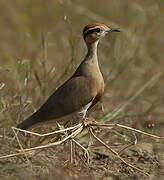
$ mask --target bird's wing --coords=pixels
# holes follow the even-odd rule
[[[79,110],[83,107],[85,106],[93,100],[95,95],[94,94],[91,89],[92,89],[91,86],[90,82],[86,77],[82,76],[77,76],[79,77],[74,77],[70,79],[67,81],[52,94],[46,102],[46,103],[42,105],[40,109],[38,110],[37,115],[41,117],[40,118],[44,120],[48,120],[58,118],[69,114]]]

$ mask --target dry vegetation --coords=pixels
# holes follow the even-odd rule
[[[0,156],[17,152],[19,148],[17,141],[13,137],[13,133],[10,127],[15,126],[38,108],[57,87],[69,77],[83,58],[86,50],[81,34],[83,26],[92,22],[101,22],[121,29],[121,33],[104,38],[99,45],[99,61],[105,81],[105,92],[102,101],[89,112],[89,116],[108,122],[118,123],[126,125],[151,133],[164,136],[164,90],[163,74],[164,64],[163,58],[164,54],[163,46],[164,42],[164,0],[125,0],[103,0],[99,2],[83,0],[55,0],[38,1],[30,0],[1,0],[0,5],[1,16],[0,21],[1,26],[0,31],[0,146]],[[86,136],[82,136],[77,140],[86,147],[89,146],[91,161],[89,165],[85,163],[81,150],[77,149],[76,163],[71,165],[67,162],[68,156],[68,146],[67,144],[34,152],[26,157],[22,156],[9,158],[0,160],[0,179],[98,179],[104,180],[109,179],[163,179],[164,173],[164,141],[151,138],[140,134],[134,133],[120,129],[116,129],[119,133],[97,129],[96,134],[114,149],[118,151],[137,138],[137,145],[131,147],[122,152],[121,156],[129,162],[134,165],[149,173],[149,177],[142,174],[125,165],[110,152],[94,140],[91,146],[87,143],[92,141]],[[39,144],[38,138],[31,136],[24,137],[20,135],[21,142],[24,148],[35,146]],[[33,131],[42,133],[49,132],[55,129],[55,125],[44,124],[35,126]],[[135,99],[127,105],[116,116],[110,113],[128,102],[131,97]],[[144,85],[156,76],[159,76],[146,87],[142,89]],[[134,96],[136,92],[140,92],[138,96]]]

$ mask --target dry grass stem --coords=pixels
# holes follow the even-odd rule
[[[81,148],[83,149],[85,153],[84,156],[87,160],[87,163],[89,163],[89,156],[90,158],[88,150],[85,148],[79,143],[74,139],[72,139],[73,142]]]
[[[160,139],[164,139],[164,137],[162,137],[148,133],[145,132],[134,128],[133,128],[123,125],[115,123],[117,124],[103,124],[95,123],[95,122],[89,125],[94,126],[95,126],[103,128],[112,129],[110,128],[118,127],[122,128],[135,132],[143,134],[154,138]]]
[[[30,151],[42,149],[47,148],[54,146],[59,145],[71,138],[73,138],[79,134],[83,129],[84,126],[81,124],[81,126],[69,135],[63,139],[63,140],[51,143],[44,145],[31,148],[25,149],[23,149],[23,152],[16,153],[8,155],[2,156],[0,156],[0,159],[14,157],[14,156],[18,156],[24,154],[25,154]],[[18,141],[19,143],[19,138]]]
[[[81,123],[73,127],[67,128],[66,129],[53,132],[44,134],[40,134],[22,130],[17,128],[12,128],[15,135],[17,141],[20,147],[21,151],[21,152],[3,156],[0,157],[0,159],[14,157],[14,156],[25,155],[27,160],[29,161],[27,155],[27,153],[31,151],[36,150],[47,148],[54,146],[59,145],[71,138],[73,142],[84,150],[86,154],[86,157],[89,163],[89,154],[87,149],[86,149],[76,141],[73,138],[79,134],[85,127],[90,129],[89,130],[90,134],[99,142],[114,154],[116,155],[118,159],[119,159],[128,166],[146,175],[150,175],[149,174],[134,166],[125,161],[119,154],[126,149],[131,146],[135,144],[136,144],[137,140],[135,135],[134,133],[135,138],[135,142],[134,142],[121,150],[122,151],[117,152],[111,148],[104,142],[93,133],[93,127],[97,127],[110,129],[116,127],[120,127],[131,131],[134,132],[140,133],[145,135],[150,136],[154,138],[163,139],[164,137],[162,137],[150,134],[124,125],[118,124],[99,124],[94,121],[91,121],[87,119],[84,123]],[[55,142],[44,145],[26,149],[23,149],[16,132],[15,131],[15,130],[20,131],[31,134],[39,136],[46,136],[54,134],[61,133],[65,132],[69,130],[73,130],[73,132],[60,141]]]
[[[14,129],[18,131],[30,134],[37,136],[43,137],[48,136],[55,134],[63,133],[70,130],[74,130],[78,128],[83,124],[81,123],[78,124],[78,125],[67,128],[60,130],[55,131],[53,132],[42,134],[37,133],[25,130],[14,127],[11,128]]]
[[[14,128],[12,128],[13,131],[17,141],[22,152],[24,152],[24,154],[28,163],[30,163],[30,162],[25,152],[24,151],[23,146],[21,144],[19,139],[17,135],[17,131],[16,133]]]
[[[118,153],[119,154],[121,154],[125,149],[129,149],[128,148],[137,144],[137,138],[135,134],[136,133],[133,133],[135,140],[136,141],[134,141],[125,147],[121,149]]]
[[[95,139],[108,149],[114,154],[123,162],[128,166],[148,176],[149,176],[149,174],[134,166],[127,162],[122,158],[121,158],[119,154],[111,148],[99,138],[93,133],[93,129],[91,128],[89,128],[89,131]]]

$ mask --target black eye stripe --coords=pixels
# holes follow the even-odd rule
[[[96,32],[100,32],[102,30],[100,28],[96,28],[95,31]]]
[[[97,32],[97,33],[101,31],[101,29],[99,28],[94,28],[96,29],[92,29],[86,32],[86,34],[84,31],[84,38],[89,34],[91,34],[95,32]]]
[[[94,32],[100,32],[100,28],[94,28],[96,29],[92,29],[86,32],[86,34],[90,34]]]

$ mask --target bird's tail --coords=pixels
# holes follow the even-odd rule
[[[18,123],[17,128],[21,129],[26,130],[32,126],[33,125],[41,121],[41,119],[39,117],[37,112],[36,112],[33,114],[28,118],[19,124]]]

